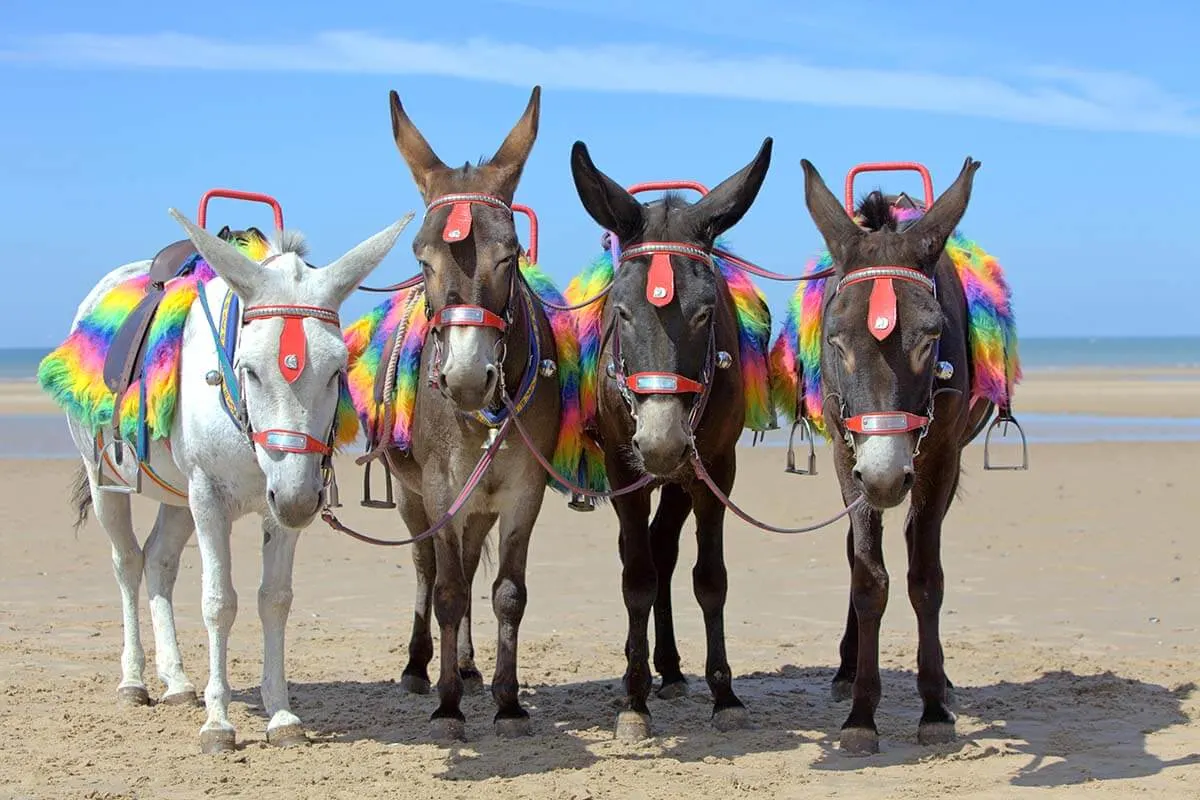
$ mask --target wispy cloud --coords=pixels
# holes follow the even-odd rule
[[[544,47],[476,39],[459,42],[422,41],[355,31],[329,31],[293,43],[264,44],[169,33],[139,35],[63,34],[33,37],[0,52],[1,60],[47,63],[64,67],[94,67],[444,76],[527,87],[537,82],[549,89],[626,93],[650,93],[728,98],[779,103],[934,112],[1054,127],[1200,136],[1200,109],[1194,100],[1174,95],[1150,81],[1130,74],[1056,67],[1035,68],[1010,76],[954,75],[915,70],[858,68],[812,64],[787,56],[730,56],[668,46],[611,45]]]

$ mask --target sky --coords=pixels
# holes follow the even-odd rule
[[[1200,59],[1194,41],[1200,6],[1191,2],[985,3],[813,3],[796,0],[460,0],[456,3],[239,1],[175,3],[0,0],[0,251],[8,284],[0,299],[0,346],[52,347],[64,339],[78,303],[102,275],[184,236],[166,210],[176,206],[194,219],[200,194],[215,185],[264,192],[281,200],[287,225],[307,233],[313,263],[325,264],[422,203],[392,140],[387,95],[393,88],[440,157],[454,166],[492,154],[521,114],[534,84],[543,86],[540,133],[516,197],[539,213],[542,266],[562,285],[598,253],[600,231],[580,205],[569,174],[569,149],[585,140],[597,165],[620,183],[688,178],[713,186],[751,160],[766,135],[775,138],[772,165],[756,204],[728,236],[736,252],[779,272],[798,272],[822,244],[804,206],[801,158],[811,159],[838,195],[846,172],[859,162],[901,160],[925,163],[939,192],[953,180],[968,155],[983,162],[961,230],[1001,260],[1011,281],[1020,334],[1031,336],[1199,335],[1195,289],[1200,262],[1190,215],[1200,163]],[[210,226],[270,226],[267,210],[218,200],[210,211]],[[417,271],[410,247],[415,224],[371,278],[375,284],[397,281]],[[862,178],[857,189],[920,190],[915,174]],[[777,320],[792,286],[763,282]],[[359,293],[343,309],[347,323],[379,299]]]

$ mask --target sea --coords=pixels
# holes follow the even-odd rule
[[[1024,338],[1021,343],[1021,361],[1025,372],[1110,368],[1136,370],[1141,380],[1200,380],[1199,376],[1178,371],[1200,369],[1200,336],[1196,337],[1154,337]],[[1194,416],[1179,418],[1121,417],[1063,414],[1020,414],[1018,389],[1016,410],[1030,443],[1173,441],[1200,441],[1200,408]],[[61,458],[77,456],[61,414],[0,414],[0,458]],[[0,382],[35,382],[38,363],[47,352],[48,348],[0,348]],[[786,445],[786,431],[771,431],[758,446],[777,447]]]

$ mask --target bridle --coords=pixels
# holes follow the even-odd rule
[[[870,411],[850,415],[842,388],[842,367],[840,359],[835,358],[835,389],[830,394],[837,398],[842,436],[852,453],[857,453],[855,435],[864,436],[903,435],[918,432],[912,455],[915,459],[920,453],[920,447],[932,424],[935,398],[944,391],[958,391],[950,388],[934,389],[935,380],[951,378],[953,370],[949,363],[938,360],[938,353],[935,348],[930,354],[928,404],[924,415],[903,411]],[[856,269],[847,273],[838,283],[826,303],[826,312],[836,296],[849,286],[865,283],[871,284],[866,324],[876,341],[885,341],[895,330],[898,317],[895,281],[916,285],[937,297],[936,282],[923,272],[914,268],[891,265],[880,265]]]
[[[445,306],[435,312],[430,304],[429,295],[425,293],[426,313],[431,322],[430,329],[434,350],[429,379],[431,388],[439,388],[443,355],[442,330],[449,327],[478,327],[495,329],[500,333],[496,343],[497,380],[496,393],[498,398],[506,394],[504,363],[507,355],[507,335],[515,318],[514,298],[520,295],[526,306],[526,317],[529,328],[529,357],[518,392],[517,407],[522,409],[532,396],[539,371],[548,371],[549,367],[542,364],[540,340],[529,292],[525,290],[518,265],[514,265],[509,280],[509,291],[505,306],[499,314],[480,305],[463,303]],[[448,243],[464,241],[469,236],[472,226],[471,206],[478,205],[504,210],[511,218],[514,214],[514,207],[501,198],[483,193],[454,193],[436,197],[427,205],[426,216],[444,207],[451,208],[442,229],[442,240]],[[507,412],[498,399],[494,406],[474,412],[472,416],[478,421],[488,426],[494,439]],[[532,212],[522,207],[523,211],[530,214],[532,226],[537,227]]]
[[[659,371],[628,372],[621,351],[619,325],[615,320],[611,331],[612,359],[608,367],[609,376],[616,381],[617,388],[633,420],[637,418],[637,395],[690,394],[696,395],[689,414],[689,434],[695,451],[694,437],[708,402],[716,369],[726,369],[733,363],[730,353],[716,350],[716,313],[708,321],[708,340],[706,354],[699,381],[676,373]],[[714,265],[711,253],[700,247],[686,243],[665,241],[644,242],[617,253],[616,237],[611,237],[614,263],[622,264],[635,259],[650,256],[645,295],[648,302],[659,308],[666,306],[674,297],[674,274],[670,256],[678,256],[702,263],[713,269]]]

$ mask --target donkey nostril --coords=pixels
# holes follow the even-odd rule
[[[863,475],[860,469],[855,468],[852,472],[852,476],[855,482],[861,485],[863,482]]]
[[[274,507],[276,502],[275,493],[273,490],[268,490],[267,495],[268,502],[270,506]]]
[[[903,490],[907,491],[912,488],[915,481],[915,476],[914,471],[906,466],[903,481]]]

